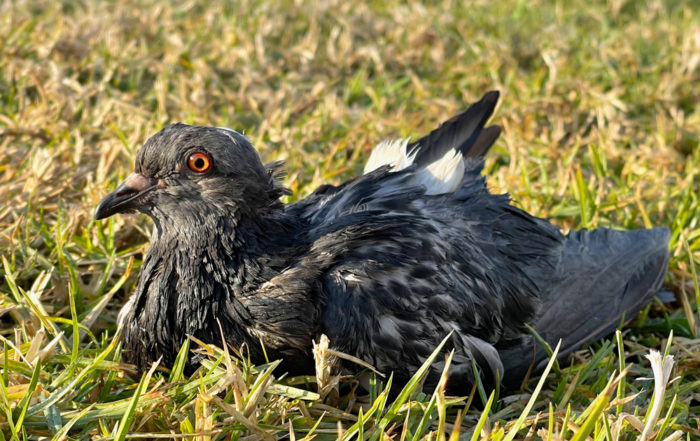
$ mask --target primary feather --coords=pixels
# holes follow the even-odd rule
[[[221,342],[220,328],[228,344],[246,347],[254,361],[263,361],[262,341],[269,357],[284,358],[284,368],[291,372],[312,371],[312,341],[325,333],[335,348],[359,358],[405,382],[448,333],[453,332],[447,348],[455,350],[448,384],[451,392],[466,393],[474,382],[472,364],[478,367],[485,382],[493,385],[498,377],[510,384],[520,382],[530,367],[540,368],[546,356],[525,325],[532,325],[551,346],[563,339],[563,356],[614,329],[623,315],[629,318],[645,305],[659,288],[667,269],[669,230],[662,228],[626,232],[603,229],[562,234],[556,227],[511,205],[508,196],[488,193],[482,173],[482,158],[501,132],[498,126],[485,127],[499,96],[492,91],[468,109],[418,141],[403,140],[379,144],[370,157],[364,174],[338,186],[326,185],[296,203],[283,205],[278,198],[287,192],[280,184],[280,163],[264,165],[247,138],[229,129],[172,124],[148,140],[137,156],[136,173],[99,204],[96,218],[136,209],[152,217],[155,227],[134,294],[123,314],[124,359],[143,367],[161,357],[166,365],[173,363],[180,345],[188,335],[216,345]],[[428,377],[428,384],[436,382],[442,369],[436,364]],[[211,162],[193,163],[194,153],[205,155]],[[191,354],[188,367],[195,368],[198,356]]]

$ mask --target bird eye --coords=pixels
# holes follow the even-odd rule
[[[211,166],[211,160],[207,154],[200,152],[198,152],[191,155],[188,160],[188,167],[193,171],[197,173],[203,173],[209,170]]]

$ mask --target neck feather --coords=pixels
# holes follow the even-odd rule
[[[162,354],[165,366],[170,366],[179,347],[189,335],[220,346],[222,338],[220,328],[224,330],[226,341],[236,347],[247,342],[250,351],[258,350],[261,344],[248,331],[256,322],[241,300],[281,272],[293,257],[294,223],[280,210],[267,217],[250,218],[229,210],[228,216],[209,216],[196,222],[175,222],[171,219],[156,221],[150,248],[144,260],[130,310],[125,312],[123,338],[127,360],[143,367]]]

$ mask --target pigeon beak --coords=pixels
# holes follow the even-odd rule
[[[132,173],[111,193],[106,196],[98,205],[95,214],[95,220],[103,219],[111,216],[117,213],[123,212],[137,208],[141,197],[157,187],[159,182],[155,179],[147,177],[139,173]]]

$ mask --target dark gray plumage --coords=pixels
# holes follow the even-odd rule
[[[497,126],[484,127],[497,102],[498,92],[491,92],[465,112],[414,143],[386,145],[385,154],[404,154],[404,168],[387,166],[393,159],[379,161],[377,168],[340,186],[325,185],[300,202],[284,205],[278,200],[286,191],[279,182],[280,163],[264,165],[247,138],[229,129],[174,124],[149,139],[137,155],[135,173],[100,203],[95,216],[100,219],[118,212],[138,210],[152,217],[155,227],[136,290],[125,311],[122,335],[126,360],[142,367],[161,357],[167,366],[188,334],[207,342],[221,343],[219,321],[229,345],[246,344],[253,360],[262,361],[261,340],[271,358],[284,358],[283,369],[293,372],[312,372],[311,342],[325,332],[334,347],[362,359],[384,372],[392,371],[399,382],[406,381],[448,333],[455,330],[448,347],[456,349],[448,387],[453,393],[465,393],[473,382],[471,361],[475,361],[487,383],[493,384],[497,376],[511,385],[521,381],[531,364],[540,369],[546,357],[525,327],[529,323],[552,345],[563,338],[562,356],[615,329],[623,314],[629,318],[648,303],[661,284],[667,269],[669,230],[664,228],[630,231],[579,231],[564,235],[553,225],[510,205],[508,196],[489,194],[481,173],[483,156],[501,131]],[[435,194],[429,182],[458,177],[450,191]],[[434,366],[427,383],[436,382],[441,366]],[[197,359],[192,355],[189,367],[196,367]],[[457,151],[457,161],[447,161]]]

